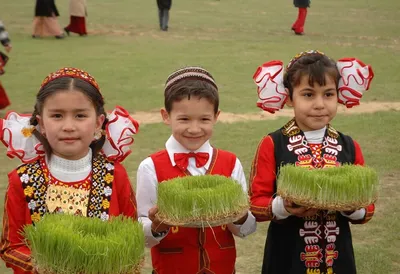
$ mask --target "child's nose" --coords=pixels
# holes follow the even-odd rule
[[[195,133],[200,132],[201,128],[200,130],[199,124],[195,121],[191,122],[193,123],[190,123],[188,130],[191,133]]]
[[[319,97],[319,96],[315,98],[314,103],[314,107],[320,109],[320,108],[324,108],[325,104],[324,103],[324,99],[323,97]]]
[[[68,119],[65,119],[63,126],[63,130],[66,131],[71,131],[75,129],[75,125],[73,119],[72,119],[66,118]]]

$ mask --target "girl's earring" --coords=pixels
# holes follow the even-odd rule
[[[94,139],[95,141],[99,140],[102,136],[102,131],[100,128],[98,131],[97,129],[94,135]]]

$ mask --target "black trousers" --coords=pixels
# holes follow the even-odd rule
[[[157,0],[157,4],[159,9],[161,10],[168,9],[168,10],[170,9],[172,4],[172,0]]]

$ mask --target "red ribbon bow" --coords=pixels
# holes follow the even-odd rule
[[[193,153],[195,152],[191,152],[189,153],[175,153],[174,156],[174,160],[177,166],[183,170],[186,170],[188,166],[188,161],[190,157],[194,157],[196,162],[196,167],[199,168],[205,165],[208,161],[209,157],[209,153],[201,152]]]

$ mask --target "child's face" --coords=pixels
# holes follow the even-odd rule
[[[200,98],[192,96],[190,100],[186,98],[172,104],[172,109],[169,114],[165,109],[160,110],[165,124],[170,125],[172,130],[172,134],[179,143],[187,149],[191,151],[194,151],[200,148],[205,142],[211,138],[213,131],[214,124],[216,123],[219,113],[215,114],[214,111],[214,105],[204,98]]]
[[[58,91],[46,98],[43,107],[42,115],[37,117],[40,126],[41,132],[47,139],[52,149],[54,154],[63,158],[71,160],[80,159],[88,154],[89,146],[93,140],[95,132],[100,129],[105,119],[104,115],[97,116],[93,103],[89,99],[84,93],[74,90],[64,90]]]
[[[288,105],[293,107],[296,121],[302,131],[309,131],[321,129],[327,125],[336,115],[338,102],[336,86],[334,80],[326,74],[326,86],[321,86],[317,83],[314,83],[314,87],[310,86],[308,82],[309,76],[306,75],[301,78],[300,84],[293,89],[293,98],[288,100]]]

